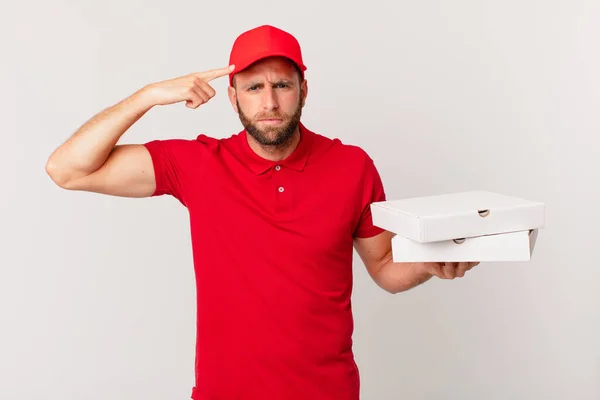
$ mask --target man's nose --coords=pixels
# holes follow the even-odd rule
[[[263,92],[263,108],[267,110],[273,110],[278,108],[278,104],[277,97],[275,91],[271,88],[267,89]]]

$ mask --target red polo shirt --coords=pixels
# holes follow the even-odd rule
[[[244,131],[222,140],[200,134],[195,140],[175,139],[153,141],[145,144],[152,157],[157,187],[154,196],[168,194],[177,198],[189,211],[197,294],[196,384],[192,392],[192,399],[355,400],[359,398],[359,374],[352,352],[353,317],[351,309],[353,238],[373,236],[383,231],[372,225],[369,204],[386,199],[382,183],[372,160],[362,149],[312,132],[300,124],[301,140],[292,155],[280,162],[266,161],[251,150]]]

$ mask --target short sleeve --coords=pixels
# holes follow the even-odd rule
[[[156,188],[152,196],[170,195],[176,198],[186,207],[185,174],[187,161],[189,158],[188,153],[189,141],[182,139],[168,139],[166,140],[154,140],[143,144],[149,152],[152,160],[155,178]]]
[[[373,224],[371,212],[371,203],[386,200],[385,190],[379,173],[372,159],[367,154],[363,173],[361,207],[362,212],[354,233],[354,237],[359,238],[366,238],[374,236],[385,231],[381,228],[377,227]]]

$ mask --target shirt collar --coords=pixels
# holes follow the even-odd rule
[[[274,166],[279,165],[298,171],[302,171],[306,165],[312,146],[314,133],[309,130],[300,122],[299,124],[300,136],[300,140],[294,151],[285,159],[278,161],[273,161],[265,159],[260,156],[253,151],[248,142],[247,133],[245,129],[237,134],[238,147],[243,161],[254,173],[258,175],[264,173]]]

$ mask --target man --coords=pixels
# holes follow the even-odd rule
[[[359,395],[359,373],[354,361],[352,347],[353,322],[351,304],[353,248],[358,253],[373,280],[390,294],[405,291],[435,276],[450,279],[462,276],[477,263],[392,263],[390,233],[372,225],[369,204],[386,199],[382,183],[371,158],[362,149],[313,132],[299,121],[308,91],[300,45],[292,35],[272,26],[261,26],[239,35],[231,51],[229,67],[202,72],[148,85],[121,102],[93,117],[49,157],[46,170],[61,188],[132,197],[173,195],[189,210],[197,291],[196,384],[191,393],[194,400],[223,399],[357,399]],[[228,97],[245,130],[221,140],[200,133],[195,140],[180,139],[156,140],[138,145],[116,145],[126,130],[154,106],[182,102],[194,110],[216,95],[209,81],[229,74]]]

